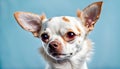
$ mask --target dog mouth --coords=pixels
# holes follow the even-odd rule
[[[56,53],[52,53],[53,56],[58,56],[63,55],[63,56],[67,54]]]
[[[52,56],[69,56],[73,54],[68,54],[70,55],[67,54],[57,53],[52,53]]]
[[[59,60],[71,58],[69,57],[72,56],[72,53],[66,54],[62,53],[58,53],[54,52],[55,53],[50,53],[50,56],[54,59]]]

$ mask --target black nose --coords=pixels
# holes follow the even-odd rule
[[[58,47],[59,46],[57,42],[52,42],[49,44],[49,48],[52,50],[56,50]]]
[[[60,42],[61,41],[55,40],[51,42],[50,43],[48,47],[50,53],[60,53],[62,50],[62,46]]]

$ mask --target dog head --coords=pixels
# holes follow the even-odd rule
[[[35,37],[41,38],[42,42],[43,40],[43,45],[44,49],[47,54],[48,55],[54,59],[58,60],[67,59],[73,56],[74,55],[84,47],[82,45],[88,33],[92,30],[93,30],[94,26],[94,25],[98,19],[100,15],[101,10],[102,2],[96,2],[83,9],[82,11],[78,10],[77,13],[77,17],[64,16],[49,18],[51,19],[47,19],[45,15],[44,14],[40,16],[35,14],[24,12],[16,12],[14,15],[19,25],[24,29],[30,32],[32,32]]]

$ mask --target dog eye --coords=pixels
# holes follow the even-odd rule
[[[49,35],[47,33],[43,33],[41,36],[42,40],[45,42],[49,39]]]
[[[73,32],[68,32],[67,34],[67,38],[72,39],[77,35]]]

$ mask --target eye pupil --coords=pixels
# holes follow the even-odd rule
[[[49,39],[49,35],[46,33],[45,33],[41,35],[42,40],[44,41],[48,39]]]
[[[75,33],[73,32],[68,32],[67,35],[68,38],[74,38],[75,37]]]

